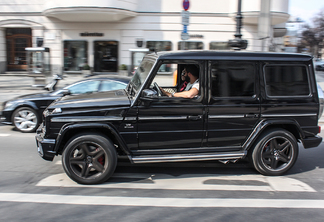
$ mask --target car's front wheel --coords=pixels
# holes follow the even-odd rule
[[[39,118],[35,110],[31,108],[27,107],[21,107],[17,109],[13,112],[12,119],[13,124],[17,130],[27,133],[32,132],[34,132],[37,128],[39,124]]]
[[[265,175],[274,176],[281,175],[285,173],[293,166],[297,159],[298,155],[298,145],[296,140],[294,136],[289,132],[285,130],[279,129],[274,129],[266,132],[262,134],[261,138],[257,141],[252,153],[252,162],[256,170]]]
[[[117,154],[114,146],[112,142],[107,138],[101,135],[95,134],[82,134],[77,136],[70,140],[67,145],[62,155],[62,161],[63,167],[67,175],[73,180],[78,183],[83,184],[96,184],[104,182],[112,175],[116,167],[117,163]]]

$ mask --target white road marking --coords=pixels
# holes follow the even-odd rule
[[[109,188],[132,189],[151,189],[174,190],[206,190],[249,191],[263,191],[267,192],[271,191],[284,192],[316,192],[312,187],[298,180],[282,176],[276,177],[268,177],[261,175],[232,175],[228,176],[220,175],[212,175],[200,174],[199,176],[186,174],[176,177],[165,174],[158,174],[154,175],[146,174],[129,174],[125,173],[119,174],[114,174],[112,178],[114,180],[105,182],[107,183],[96,185],[80,185],[71,180],[66,174],[62,173],[47,177],[39,182],[36,186],[73,187]],[[258,185],[243,185],[248,183],[247,182]],[[123,182],[126,178],[127,182]]]
[[[1,134],[0,132],[0,137],[7,137],[11,135],[12,134]]]
[[[70,195],[40,194],[12,193],[0,193],[0,201],[12,202],[37,203],[63,204],[86,205],[121,206],[131,206],[154,207],[223,207],[254,208],[289,208],[324,209],[324,200],[302,199],[254,199],[250,198],[246,199],[222,198],[163,198],[141,197],[132,197],[110,196],[92,196]]]

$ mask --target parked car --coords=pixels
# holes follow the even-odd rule
[[[324,61],[320,59],[314,59],[315,70],[318,71],[324,71]]]
[[[125,78],[114,76],[110,77],[102,77],[90,78],[82,80],[67,86],[62,89],[47,93],[43,93],[31,94],[17,97],[8,101],[4,102],[2,112],[0,113],[3,124],[12,124],[19,131],[28,133],[36,130],[39,125],[41,121],[42,114],[46,107],[54,101],[59,98],[66,94],[74,94],[72,95],[81,94],[113,90],[121,89],[125,89],[130,79],[125,77]]]
[[[37,131],[37,149],[43,159],[51,161],[58,155],[62,155],[62,162],[65,172],[72,180],[82,184],[92,184],[105,182],[113,174],[119,157],[128,158],[131,163],[143,163],[218,160],[224,163],[247,159],[260,174],[275,176],[285,174],[295,163],[298,156],[298,142],[305,148],[317,147],[323,139],[317,135],[321,130],[318,124],[321,108],[311,56],[298,54],[237,52],[195,51],[185,51],[183,52],[162,52],[146,55],[125,90],[99,93],[92,95],[66,96],[52,103],[43,113],[44,119]],[[191,99],[173,96],[182,88],[182,75],[171,74],[180,73],[189,65],[199,72],[199,83],[194,90],[199,93]],[[162,67],[168,67],[168,74]]]

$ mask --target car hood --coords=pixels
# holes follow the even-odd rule
[[[92,107],[105,107],[109,106],[109,107],[113,106],[115,107],[130,106],[130,101],[127,95],[124,90],[115,90],[117,91],[112,91],[92,93],[79,95],[73,95],[65,96],[57,100],[51,104],[48,108],[62,108],[62,109],[66,108],[68,109]]]
[[[35,93],[33,94],[29,94],[16,97],[12,99],[11,100],[11,101],[18,100],[24,100],[35,99],[40,98],[51,97],[53,96],[49,93]]]

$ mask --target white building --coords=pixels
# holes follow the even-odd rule
[[[97,72],[116,72],[121,64],[131,65],[131,56],[130,49],[138,48],[135,43],[138,38],[145,40],[142,48],[161,50],[178,50],[181,46],[181,33],[183,29],[181,14],[183,7],[183,0],[49,0],[22,0],[16,1],[10,0],[0,0],[0,73],[12,70],[26,70],[26,55],[24,48],[30,46],[36,47],[38,42],[43,41],[43,46],[51,48],[51,63],[54,70],[63,70],[67,73],[72,72],[79,72],[84,63],[88,63]],[[187,29],[191,39],[186,41],[186,48],[195,49],[228,49],[227,41],[234,38],[236,27],[237,0],[190,0],[190,24]],[[259,39],[257,31],[261,0],[242,0],[243,26],[241,30],[244,39],[248,40],[248,51],[261,51],[264,47]],[[284,23],[288,20],[288,0],[271,0],[271,17],[270,38],[263,42],[268,50],[273,37],[284,36],[286,30],[273,28],[277,25]]]

